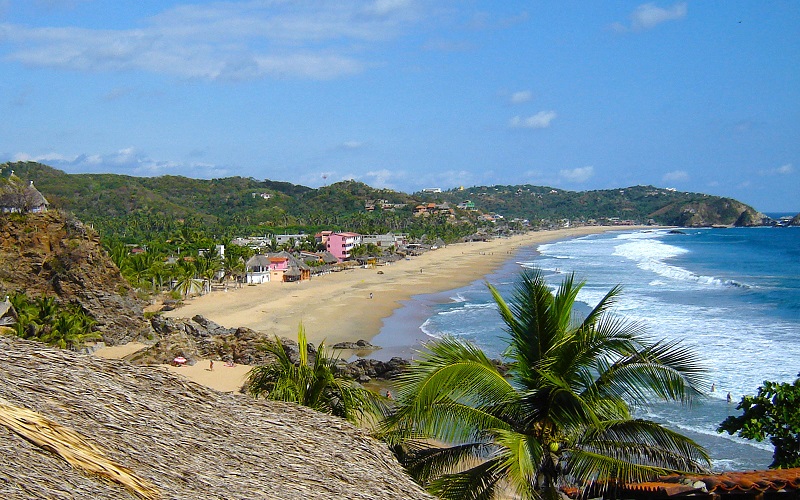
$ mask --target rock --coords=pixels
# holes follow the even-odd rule
[[[379,346],[375,346],[365,340],[361,339],[356,342],[340,342],[332,346],[333,349],[342,350],[346,349],[349,350],[379,349],[381,348]]]
[[[99,244],[99,236],[75,218],[55,211],[12,218],[0,213],[0,293],[23,291],[31,298],[41,295],[56,296],[60,303],[78,303],[97,323],[97,328],[107,345],[114,345],[151,338],[154,332],[143,316],[144,301],[139,299]]]

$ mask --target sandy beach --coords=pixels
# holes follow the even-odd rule
[[[459,243],[427,252],[422,255],[372,269],[356,269],[315,277],[306,281],[289,283],[277,282],[220,291],[188,300],[184,306],[164,314],[168,317],[189,318],[199,314],[228,328],[244,326],[255,330],[292,338],[302,321],[310,342],[318,343],[323,340],[329,345],[344,341],[369,340],[379,333],[383,321],[405,300],[414,295],[439,292],[463,286],[483,277],[513,257],[520,248],[557,240],[614,230],[631,229],[616,227],[579,227],[575,228],[535,232],[483,242]]]
[[[309,341],[317,344],[323,340],[329,345],[344,341],[372,340],[380,331],[384,322],[404,301],[415,295],[434,293],[461,287],[482,278],[513,258],[519,249],[553,241],[616,230],[641,229],[636,227],[581,227],[537,232],[484,242],[454,244],[405,260],[372,269],[356,269],[315,277],[307,281],[291,283],[268,283],[214,292],[188,300],[185,305],[163,315],[178,318],[190,318],[198,314],[229,328],[244,326],[255,330],[295,339],[299,322],[304,324]],[[221,360],[214,360],[214,370],[210,370],[210,360],[198,359],[194,365],[180,366],[161,365],[164,369],[183,376],[190,380],[223,392],[239,391],[251,367],[246,365],[226,366]],[[94,354],[107,358],[122,358],[147,346],[138,342],[124,345],[100,348]]]

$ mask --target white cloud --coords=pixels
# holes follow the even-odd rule
[[[676,171],[667,172],[662,178],[663,182],[668,182],[685,181],[689,179],[689,175],[686,171],[682,170],[674,170]]]
[[[359,141],[351,140],[352,141],[347,141],[341,144],[342,148],[351,150],[354,149],[358,149],[363,147],[364,143]]]
[[[792,164],[784,164],[784,165],[771,169],[759,171],[761,175],[787,175],[792,174],[795,170]]]
[[[540,111],[534,115],[526,118],[516,116],[510,120],[510,128],[548,128],[553,120],[557,117],[557,113],[554,111]]]
[[[511,104],[519,104],[527,102],[532,99],[532,92],[528,90],[518,91],[511,94],[510,99]]]
[[[13,161],[37,161],[71,173],[106,173],[110,171],[123,175],[142,176],[154,176],[170,174],[181,175],[197,178],[210,178],[223,177],[231,174],[227,168],[207,163],[193,162],[180,162],[168,160],[159,160],[153,159],[132,147],[127,147],[111,153],[68,155],[53,152],[44,154],[34,155],[26,153],[18,153],[13,156]]]
[[[575,183],[583,183],[590,179],[594,174],[594,166],[586,166],[572,169],[563,169],[559,171],[559,176],[567,181]]]
[[[612,30],[619,32],[626,32],[631,31],[638,32],[651,29],[664,22],[678,20],[685,18],[687,14],[688,10],[686,2],[679,2],[668,8],[657,7],[654,3],[648,3],[640,5],[629,15],[630,23],[629,27],[621,23],[617,22],[611,25]]]
[[[398,177],[403,177],[398,172],[386,169],[366,172],[362,177],[363,182],[364,182],[372,187],[381,188],[393,188],[394,184],[393,181],[396,181]]]
[[[371,64],[362,53],[367,42],[378,43],[400,36],[404,27],[421,18],[412,0],[379,0],[367,4],[354,0],[335,2],[316,0],[293,2],[268,0],[245,2],[218,2],[209,4],[177,6],[138,23],[142,28],[107,30],[68,27],[32,27],[10,24],[0,24],[0,36],[11,48],[5,58],[32,66],[84,71],[143,71],[192,78],[215,80],[241,80],[271,77],[329,79],[361,72]]]

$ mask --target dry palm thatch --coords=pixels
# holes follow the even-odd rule
[[[0,397],[0,424],[36,445],[59,456],[73,466],[81,469],[91,475],[96,475],[115,483],[120,484],[135,495],[146,500],[154,500],[160,498],[159,492],[148,482],[138,477],[130,470],[109,460],[97,446],[88,441],[76,432],[49,420],[32,411],[12,405]]]
[[[37,417],[72,430],[59,439],[67,448],[61,455],[102,448],[104,457],[87,459],[118,467],[159,491],[163,498],[235,499],[240,498],[431,498],[406,476],[386,447],[346,421],[291,404],[251,399],[245,395],[220,393],[184,380],[159,368],[131,366],[127,363],[52,349],[40,344],[0,336],[0,397],[8,401],[3,404],[37,413]],[[132,498],[133,492],[117,483],[98,480],[96,471],[85,473],[31,443],[39,438],[20,437],[13,425],[0,425],[0,497],[5,499],[38,498]],[[49,432],[49,427],[28,429],[32,434]],[[30,413],[23,412],[24,419],[36,420]]]

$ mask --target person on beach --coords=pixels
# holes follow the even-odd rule
[[[732,397],[730,392],[728,392],[727,395],[726,399],[728,404],[730,404],[732,401]]]
[[[715,385],[716,384],[712,383],[711,390],[711,392],[715,392]]]
[[[211,359],[210,362],[210,366],[209,370],[212,371],[213,371],[214,363],[213,359]]]
[[[374,298],[373,297],[373,293],[370,293],[369,296],[370,299]]]

